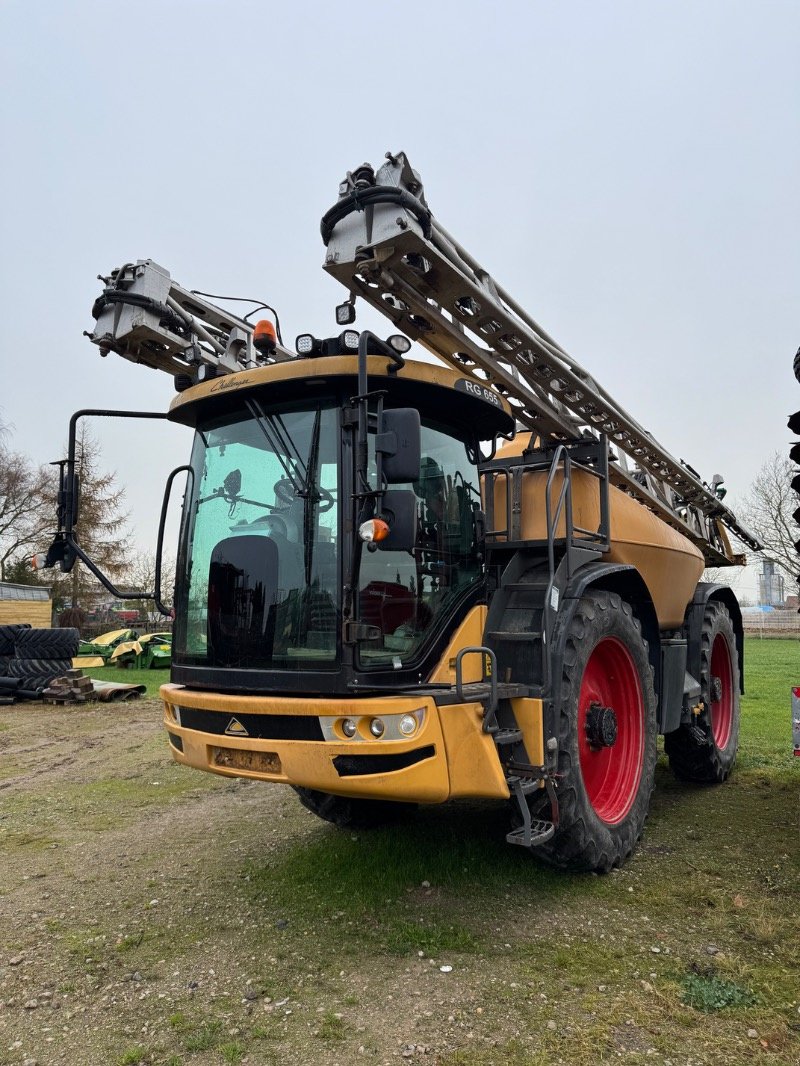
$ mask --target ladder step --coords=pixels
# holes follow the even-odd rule
[[[529,685],[512,682],[498,682],[496,686],[498,699],[510,699],[530,696],[532,691]],[[492,686],[487,682],[470,682],[462,684],[463,697],[468,701],[479,701],[489,697],[492,693]],[[455,693],[454,687],[451,691]]]
[[[523,684],[512,682],[498,682],[498,697],[501,699],[509,699],[521,697],[527,697],[531,695],[531,690],[529,686]]]
[[[500,729],[500,730],[493,735],[495,744],[514,744],[519,742],[524,738],[521,729],[510,728]]]
[[[506,839],[507,843],[527,847],[535,847],[549,841],[554,835],[555,827],[551,821],[536,820],[531,823],[530,838],[526,839],[525,826],[521,827],[507,834]]]
[[[540,778],[519,778],[515,775],[506,776],[506,781],[513,795],[517,782],[519,782],[520,790],[523,794],[538,791],[540,787]]]
[[[491,631],[487,634],[490,639],[505,641],[531,642],[540,639],[542,635],[540,631],[518,631],[503,630],[499,631]]]

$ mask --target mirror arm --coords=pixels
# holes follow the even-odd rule
[[[153,593],[127,593],[120,591],[83,550],[71,534],[65,534],[64,539],[66,545],[73,551],[75,555],[110,593],[116,598],[142,600],[155,598]]]
[[[157,419],[166,420],[168,416],[162,412],[142,412],[100,409],[83,409],[74,413],[70,419],[68,438],[68,456],[66,460],[61,461],[59,500],[59,530],[61,530],[63,521],[63,531],[70,542],[77,519],[78,503],[78,487],[76,479],[76,461],[77,423],[83,417],[112,417]]]
[[[67,572],[71,570],[75,560],[80,560],[110,594],[119,599],[154,599],[154,593],[125,593],[116,588],[112,581],[103,573],[77,542],[75,532],[78,516],[79,492],[79,480],[76,469],[77,423],[83,416],[158,419],[165,420],[169,416],[162,412],[145,412],[99,409],[83,409],[74,413],[70,419],[68,437],[68,457],[53,464],[59,466],[59,487],[57,499],[57,530],[48,554],[47,567],[60,561],[62,571]]]
[[[162,601],[161,577],[164,534],[172,486],[175,477],[182,472],[188,472],[194,484],[194,471],[191,465],[185,464],[174,469],[168,477],[165,488],[160,519],[159,523],[155,563],[155,586],[153,598],[155,605],[162,615],[169,618],[172,609],[165,607]],[[187,496],[184,492],[184,501]]]

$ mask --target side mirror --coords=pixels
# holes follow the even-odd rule
[[[74,473],[71,478],[62,468],[61,475],[61,485],[59,489],[57,503],[59,519],[59,524],[68,523],[70,529],[77,525],[80,507],[80,479],[78,474]]]
[[[383,494],[380,507],[380,513],[391,529],[387,538],[377,543],[379,550],[386,550],[411,552],[416,545],[417,533],[417,498],[412,490],[388,490]]]
[[[376,438],[376,452],[382,456],[382,472],[387,484],[400,484],[414,481],[419,478],[421,457],[421,433],[419,412],[412,408],[387,409],[382,412]]]
[[[235,501],[241,492],[242,480],[241,470],[237,468],[230,471],[226,476],[223,482],[223,490],[222,494],[224,499],[229,502]]]

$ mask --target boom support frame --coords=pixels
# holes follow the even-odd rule
[[[758,550],[761,545],[690,466],[673,456],[593,379],[491,276],[431,215],[418,173],[412,170],[404,153],[388,156],[376,174],[366,163],[341,183],[339,201],[324,215],[320,229],[327,247],[325,268],[355,296],[360,296],[441,360],[482,385],[489,385],[508,400],[519,422],[545,445],[605,435],[614,449],[609,471],[610,481],[646,506],[699,547],[709,566],[740,565],[745,559],[732,551],[725,529],[732,531],[749,549]]]

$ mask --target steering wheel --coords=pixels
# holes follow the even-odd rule
[[[318,504],[318,510],[321,514],[329,511],[334,507],[336,502],[334,496],[330,491],[319,486],[318,490],[320,498]]]
[[[274,486],[276,501],[276,510],[280,511],[291,507],[295,500],[306,493],[295,492],[295,487],[288,478],[281,478]],[[321,486],[317,486],[317,492],[319,496],[318,505],[318,513],[324,513],[332,509],[335,505],[335,499],[332,493]]]

